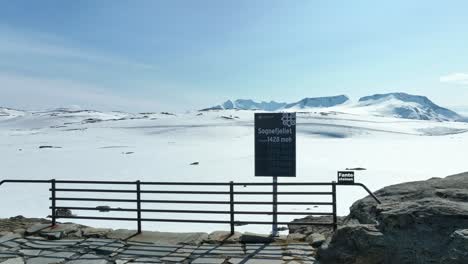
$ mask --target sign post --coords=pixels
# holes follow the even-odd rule
[[[273,220],[272,235],[276,236],[278,231],[277,220],[277,197],[278,177],[296,177],[296,113],[255,113],[255,176],[262,176],[273,177]]]

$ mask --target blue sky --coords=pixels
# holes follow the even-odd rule
[[[468,106],[468,1],[314,1],[308,0],[286,1],[265,0],[133,1],[102,0],[98,1],[40,1],[0,1],[0,106],[34,109],[77,105],[86,108],[133,111],[180,110],[195,109],[216,104],[228,99],[245,98],[260,100],[295,101],[307,97],[347,94],[353,99],[370,94],[398,91],[425,95],[445,106]]]

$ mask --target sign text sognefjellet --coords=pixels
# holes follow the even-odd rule
[[[255,176],[283,176],[296,177],[296,113],[255,113]]]

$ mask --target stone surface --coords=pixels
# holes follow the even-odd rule
[[[81,228],[82,234],[82,236],[89,238],[97,238],[106,237],[112,230],[113,229],[102,228],[98,228],[86,227],[82,229]]]
[[[353,204],[350,215],[346,218],[342,227],[337,230],[331,239],[327,240],[318,251],[318,256],[321,263],[326,264],[330,263],[371,264],[383,263],[388,264],[411,263],[467,263],[464,253],[464,244],[463,231],[456,231],[468,229],[468,172],[443,178],[433,178],[426,181],[410,182],[386,187],[374,193],[383,203],[378,205],[370,196],[362,199]]]
[[[40,231],[46,228],[50,227],[50,224],[43,224],[39,223],[31,226],[26,230],[26,235],[31,235],[35,234]]]
[[[157,232],[145,231],[141,234],[137,235],[129,239],[129,241],[146,242],[150,242],[157,241],[162,243],[175,244],[192,244],[197,245],[201,243],[208,238],[208,233],[183,233],[161,232]]]
[[[215,231],[211,233],[210,233],[207,238],[204,242],[211,243],[238,243],[240,240],[242,234],[238,232],[234,232],[232,236],[230,232],[226,231]]]
[[[137,233],[137,231],[136,230],[120,229],[116,229],[118,230],[113,230],[107,234],[107,238],[124,240],[129,238]]]
[[[314,233],[307,236],[306,241],[314,247],[319,247],[325,242],[326,238],[323,234],[315,233]]]
[[[81,238],[82,234],[82,229],[86,228],[87,227],[81,225],[70,223],[66,223],[64,224],[58,224],[54,226],[47,227],[37,232],[38,235],[47,239],[51,240],[55,239],[70,238]]]
[[[105,264],[109,263],[109,261],[101,256],[100,256],[93,254],[88,254],[81,256],[77,259],[65,262],[68,264]]]
[[[306,237],[306,235],[305,234],[297,233],[292,233],[287,236],[287,241],[291,242],[298,241],[304,241]]]
[[[303,218],[294,220],[288,225],[289,233],[291,234],[298,233],[308,235],[315,233],[323,234],[327,237],[333,233],[333,227],[324,225],[302,225],[299,223],[316,223],[323,224],[321,223],[333,224],[333,216],[321,216],[317,217],[313,216],[308,216]],[[337,221],[339,225],[343,225],[345,217],[338,217]]]
[[[468,262],[468,229],[464,229],[462,230],[456,230],[451,236],[449,247],[448,255],[444,259],[444,263],[451,264],[460,264]]]
[[[25,263],[23,258],[19,257],[15,258],[9,259],[8,260],[1,262],[0,263],[1,264],[23,264]]]
[[[117,264],[170,263],[201,263],[205,264],[214,263],[224,264],[233,263],[245,264],[278,263],[284,264],[299,263],[315,263],[315,251],[308,243],[302,242],[275,244],[262,243],[252,244],[244,244],[240,243],[224,244],[205,243],[198,245],[167,243],[167,237],[163,235],[164,241],[157,240],[149,242],[127,241],[112,239],[95,238],[67,240],[56,240],[46,241],[31,237],[22,238],[16,237],[5,239],[0,244],[0,264],[6,260],[8,264],[24,263],[35,264],[109,264],[113,263]],[[186,236],[192,241],[194,237]]]
[[[241,235],[240,242],[245,243],[270,243],[274,241],[274,239],[271,235],[259,234],[247,232]]]
[[[21,236],[19,234],[9,233],[1,237],[0,238],[0,243],[2,243],[12,240],[19,238],[21,238]]]

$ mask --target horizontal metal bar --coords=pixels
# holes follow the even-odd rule
[[[207,194],[224,195],[231,194],[227,191],[182,191],[164,190],[142,190],[141,193],[163,194]]]
[[[264,225],[269,225],[273,224],[273,222],[265,221],[239,221],[235,223],[245,224],[249,224]],[[333,223],[310,223],[306,222],[308,223],[300,223],[300,225],[311,225],[328,226],[333,226]],[[298,225],[298,224],[290,222],[277,222],[277,224],[284,225]]]
[[[142,203],[166,203],[185,204],[230,204],[230,202],[228,201],[209,201],[191,200],[184,201],[180,200],[141,200]]]
[[[220,220],[206,220],[184,219],[172,219],[146,218],[142,218],[141,221],[150,222],[169,222],[192,223],[207,223],[226,224],[230,224],[230,221]],[[132,218],[110,217],[103,217],[81,216],[59,216],[56,218],[67,219],[78,219],[101,220],[106,220],[127,221],[137,221],[137,218]],[[240,225],[246,224],[245,225],[251,224],[260,225],[270,225],[274,222],[264,221],[236,221],[235,224]],[[278,222],[278,224],[287,225],[293,224],[294,225],[314,225],[329,226],[333,226],[333,223],[302,223],[298,224],[290,222]]]
[[[230,192],[224,191],[182,191],[160,190],[141,190],[140,193],[164,194],[206,194],[225,195],[230,194]],[[109,193],[136,193],[136,190],[120,190],[98,189],[88,189],[66,188],[56,188],[55,191],[60,192],[86,192]],[[332,195],[332,192],[278,192],[277,195]],[[272,195],[274,192],[234,192],[235,195]],[[49,189],[50,191],[53,189]]]
[[[141,221],[152,222],[172,222],[193,223],[212,223],[225,224],[229,224],[230,222],[231,221],[219,220],[205,220],[183,219],[157,219],[145,218],[141,218]],[[57,218],[70,219],[80,219],[101,220],[107,220],[128,221],[136,221],[139,219],[135,218],[131,218],[111,217],[103,217],[81,216],[57,216]]]
[[[0,186],[4,184],[5,183],[51,183],[51,180],[3,180],[1,181],[0,182]]]
[[[230,214],[230,211],[225,211],[203,210],[182,210],[160,209],[141,209],[141,212],[147,212],[170,213],[185,213],[208,214]],[[128,208],[108,208],[84,207],[56,207],[56,209],[66,209],[82,211],[103,211],[101,210],[110,211],[136,212],[138,209]],[[333,215],[333,213],[323,212],[278,212],[279,215]],[[273,212],[257,211],[236,211],[235,214],[254,215],[271,215]]]
[[[141,200],[141,203],[167,203],[188,204],[229,204],[229,201],[199,201],[189,200],[185,201],[179,200]],[[95,201],[116,202],[135,202],[138,200],[134,199],[117,199],[95,198],[78,198],[62,197],[58,197],[54,199],[56,200],[65,201]]]
[[[228,186],[231,184],[228,182],[225,183],[221,182],[141,182],[142,185],[175,185],[173,186],[180,185],[205,186],[213,185],[224,186]],[[332,184],[333,183],[315,182],[290,182],[288,183],[278,183],[278,185],[289,186],[294,186],[299,185],[310,186],[314,185],[319,186],[331,186]],[[259,182],[240,182],[238,183],[232,183],[236,186],[269,186],[273,184],[271,183]]]
[[[282,205],[333,205],[333,203],[331,202],[278,202],[275,204]],[[259,202],[253,201],[236,201],[233,203],[237,204],[252,205],[258,204],[267,205],[272,205],[273,203],[274,202],[263,201]]]
[[[277,192],[278,195],[332,195],[332,192]],[[234,194],[239,195],[271,195],[274,193],[272,192],[234,192]]]
[[[84,189],[66,188],[56,188],[55,191],[58,192],[88,192],[107,193],[135,193],[138,191],[134,190],[117,190],[99,189]],[[50,191],[53,189],[49,189]]]
[[[62,197],[58,197],[54,199],[60,201],[95,201],[114,202],[135,202],[138,200],[134,199],[114,199],[96,198],[76,198]],[[49,200],[52,200],[52,198],[49,198]]]
[[[141,200],[141,203],[163,203],[186,204],[230,204],[230,201],[204,201],[188,200],[184,201],[180,200]],[[62,197],[58,197],[54,200],[67,201],[95,201],[118,202],[135,202],[138,200],[132,199],[116,199],[94,198],[78,198]],[[333,205],[333,202],[277,202],[278,205]],[[253,205],[270,205],[274,203],[270,201],[235,201],[234,204]]]
[[[140,184],[145,185],[171,185],[175,186],[180,185],[207,186],[213,185],[224,186],[228,186],[231,184],[228,182],[140,182]],[[56,183],[67,184],[106,184],[127,185],[131,185],[135,184],[135,181],[93,181],[71,180],[56,180]],[[286,182],[282,183],[278,183],[278,185],[287,186],[296,186],[300,185],[307,186],[330,186],[334,183],[329,182]],[[8,179],[0,181],[0,186],[4,183],[50,183],[52,180],[13,180]],[[236,186],[268,186],[272,185],[271,183],[261,182],[239,182],[237,183],[232,183]],[[364,184],[360,183],[356,183],[346,184],[335,183],[337,185],[356,186],[360,186],[366,188]]]
[[[124,185],[134,185],[137,183],[134,181],[89,181],[71,180],[56,180],[56,183],[67,184],[101,184]]]

